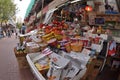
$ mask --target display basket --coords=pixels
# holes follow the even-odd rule
[[[46,80],[44,76],[42,75],[40,71],[39,72],[37,68],[36,68],[34,64],[34,60],[36,56],[42,56],[40,57],[44,56],[39,54],[41,53],[34,53],[36,54],[32,53],[31,54],[27,54],[27,56],[26,57],[31,70],[35,78],[37,78],[37,80]]]
[[[18,57],[24,57],[28,54],[27,53],[20,51],[22,52],[18,52],[15,46],[14,50],[15,56]]]
[[[18,54],[16,47],[15,46],[14,51],[15,55],[18,62],[19,68],[22,69],[29,68],[28,61],[27,63],[26,56],[28,54],[23,52],[22,54],[22,52]]]

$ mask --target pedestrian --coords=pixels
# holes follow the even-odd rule
[[[25,34],[26,30],[26,27],[24,23],[22,24],[21,33],[24,34]]]
[[[6,33],[7,32],[3,31],[3,35],[5,38],[6,34]]]
[[[19,29],[17,27],[15,30],[16,39],[17,38],[19,33]]]
[[[11,37],[11,32],[9,28],[7,32],[8,33],[8,37]]]

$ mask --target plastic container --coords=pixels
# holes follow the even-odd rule
[[[32,54],[27,54],[26,58],[27,58],[28,63],[32,72],[36,79],[37,77],[37,80],[46,80],[43,76],[38,70],[35,66],[34,63],[35,57],[37,61],[36,55],[37,56],[40,56],[41,57],[45,55],[38,53],[33,54],[35,53],[30,53]]]

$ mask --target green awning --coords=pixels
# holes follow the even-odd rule
[[[35,2],[35,0],[31,0],[31,1],[26,11],[25,17],[27,17],[29,14]]]

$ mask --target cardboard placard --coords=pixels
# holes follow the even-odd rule
[[[51,58],[51,62],[52,62],[56,65],[62,68],[63,68],[71,61],[55,53],[52,53],[49,57]]]

